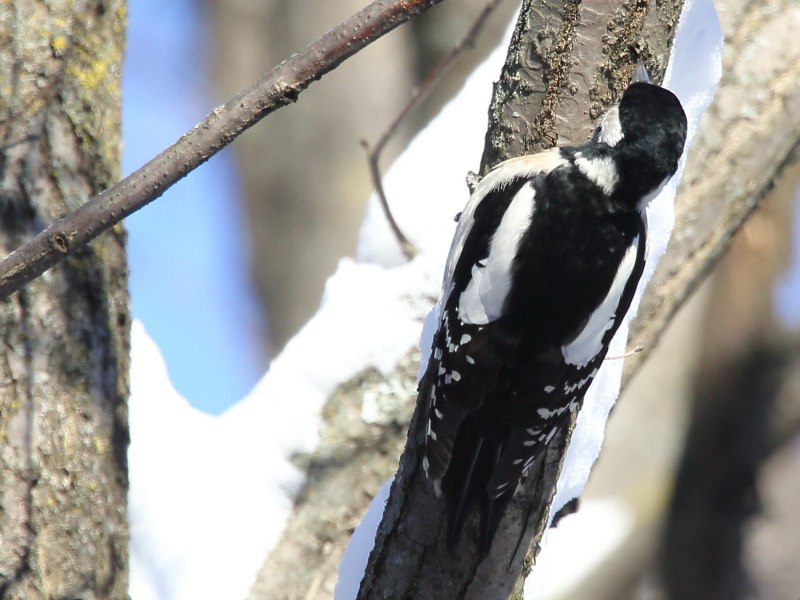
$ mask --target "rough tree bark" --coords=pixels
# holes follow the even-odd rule
[[[638,54],[644,57],[657,82],[663,73],[682,3],[628,2],[527,2],[523,4],[504,70],[494,92],[482,172],[506,158],[536,151],[554,144],[576,142],[588,138],[594,118],[624,89]],[[489,555],[480,558],[476,543],[461,543],[451,551],[446,550],[443,508],[420,470],[419,452],[424,442],[424,408],[418,406],[410,426],[409,437],[359,593],[359,600],[378,598],[471,598],[487,600],[508,598],[519,584],[521,572],[532,563],[547,524],[549,510],[570,434],[557,435],[537,468],[533,468],[522,493],[517,494],[499,528]],[[477,527],[475,513],[465,526],[466,535],[475,539]]]
[[[127,471],[126,467],[129,322],[124,230],[119,226],[22,290],[0,301],[0,599],[64,598],[127,598],[128,536],[126,520]],[[18,0],[0,3],[0,253],[5,254],[119,178],[120,136],[120,69],[123,51],[126,8],[124,0]]]

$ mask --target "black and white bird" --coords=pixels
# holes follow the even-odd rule
[[[481,180],[460,216],[447,262],[430,359],[420,389],[428,404],[426,440],[422,466],[438,491],[444,491],[449,509],[448,544],[455,544],[471,506],[480,505],[482,513],[481,547],[487,551],[506,506],[531,465],[580,405],[605,356],[610,342],[629,307],[644,268],[647,240],[645,208],[677,169],[686,138],[687,121],[679,100],[669,90],[638,80],[626,89],[619,104],[608,109],[590,140],[583,145],[557,148],[501,162]]]

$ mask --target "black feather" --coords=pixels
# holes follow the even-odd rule
[[[619,107],[619,136],[595,136],[589,143],[503,163],[480,183],[459,221],[439,311],[439,323],[422,388],[428,395],[428,427],[423,465],[430,479],[440,482],[448,505],[448,545],[456,544],[471,509],[481,510],[479,545],[487,553],[508,505],[524,475],[580,405],[630,304],[643,271],[646,251],[646,225],[642,211],[643,199],[676,171],[686,133],[685,115],[674,95],[653,85],[636,83],[627,90]],[[509,280],[485,299],[474,290],[497,283],[484,273]],[[492,311],[459,311],[466,296],[469,308],[476,302],[490,302]],[[513,231],[503,224],[506,213],[512,214]]]

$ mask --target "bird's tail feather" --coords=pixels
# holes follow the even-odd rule
[[[455,441],[450,468],[442,481],[448,505],[448,547],[452,548],[457,542],[471,508],[477,504],[481,509],[480,548],[482,553],[488,552],[502,516],[514,491],[513,487],[499,496],[490,497],[487,491],[487,484],[503,452],[501,437],[494,432],[484,432],[479,430],[472,419],[465,419]]]
[[[466,463],[466,468],[463,473],[458,474],[459,483],[455,483],[456,473],[452,479],[448,478],[448,482],[453,481],[452,489],[447,492],[449,514],[448,519],[448,547],[452,548],[458,540],[469,510],[472,505],[476,489],[481,486],[476,485],[475,470],[483,445],[484,439],[481,435],[476,442],[472,455]]]
[[[488,553],[502,518],[510,501],[514,495],[515,487],[492,499],[487,494],[487,504],[485,509],[481,528],[480,549],[483,554]]]

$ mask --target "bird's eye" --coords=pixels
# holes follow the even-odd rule
[[[462,212],[459,212],[455,215],[454,220],[455,222],[459,222],[460,218],[461,218]]]

